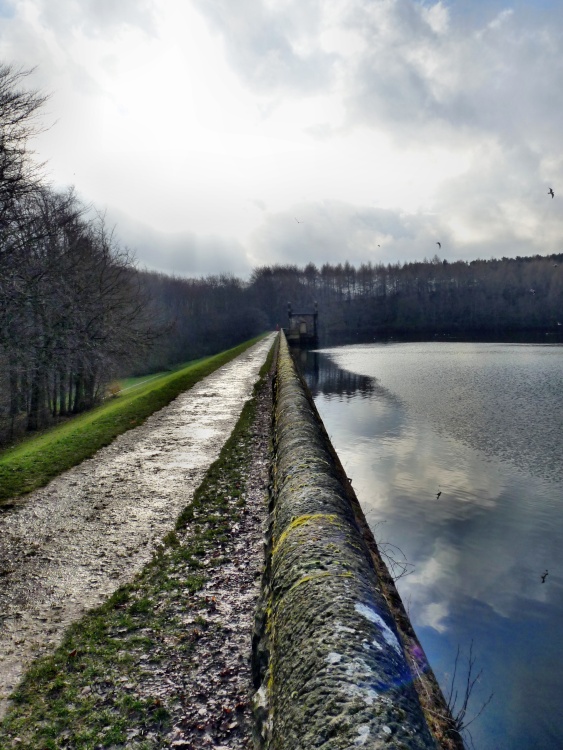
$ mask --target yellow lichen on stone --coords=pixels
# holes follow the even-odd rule
[[[293,519],[286,529],[284,530],[275,544],[272,551],[272,556],[274,556],[289,534],[297,528],[305,524],[315,520],[321,519],[329,521],[331,523],[335,523],[338,517],[334,514],[326,514],[318,513],[316,514],[306,514]]]

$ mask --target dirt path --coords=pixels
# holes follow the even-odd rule
[[[57,478],[46,487],[29,495],[13,510],[0,515],[0,717],[5,713],[7,697],[33,658],[57,646],[66,627],[87,609],[98,604],[135,574],[148,561],[162,536],[173,527],[177,515],[185,507],[237,421],[243,404],[248,399],[273,340],[273,334],[186,392],[139,427],[121,436],[95,456]]]

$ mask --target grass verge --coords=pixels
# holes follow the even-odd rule
[[[209,626],[206,616],[214,601],[202,591],[212,567],[224,564],[227,540],[235,535],[234,528],[244,507],[245,476],[252,457],[252,432],[259,390],[265,386],[273,355],[272,349],[262,369],[252,397],[244,406],[239,420],[216,461],[210,466],[202,483],[170,532],[164,537],[162,547],[152,560],[130,584],[121,588],[102,606],[93,610],[69,629],[62,644],[52,655],[36,661],[12,696],[13,704],[0,725],[0,749],[54,750],[123,747],[133,750],[153,750],[167,746],[165,738],[171,728],[174,716],[186,701],[197,701],[197,696],[190,695],[189,674],[195,644]],[[160,671],[173,675],[172,665],[184,674],[184,691],[167,698],[152,688],[151,676]]]
[[[233,359],[261,338],[257,337],[236,347],[201,361],[123,394],[90,411],[7,450],[0,455],[0,504],[10,499],[31,491],[48,483],[52,478],[93,455],[96,451],[112,442],[117,436],[142,423],[153,413],[167,405],[182,392],[190,388],[212,372]]]
[[[147,375],[137,376],[126,378],[116,381],[120,389],[119,393],[122,393],[141,386],[150,381],[157,380],[205,360],[207,358],[203,357],[196,360],[190,360],[173,366],[161,371]]]

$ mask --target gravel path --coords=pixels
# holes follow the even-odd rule
[[[100,603],[148,562],[163,535],[173,527],[177,515],[186,506],[237,421],[273,341],[273,334],[192,388],[139,426],[123,435],[93,457],[18,502],[15,509],[0,515],[0,718],[6,710],[6,699],[33,658],[59,645],[64,630],[87,609]]]

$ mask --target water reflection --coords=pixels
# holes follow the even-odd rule
[[[509,346],[510,351],[496,345],[450,344],[436,352],[436,345],[411,344],[393,347],[355,346],[310,354],[302,366],[320,413],[377,538],[400,546],[415,571],[399,581],[400,593],[443,688],[447,686],[458,643],[467,650],[472,640],[484,676],[475,689],[474,707],[494,690],[494,703],[471,727],[476,748],[487,750],[563,747],[563,729],[550,717],[557,716],[563,692],[563,679],[558,668],[563,656],[563,642],[558,625],[563,616],[563,590],[559,550],[563,541],[563,478],[560,457],[563,447],[560,414],[562,392],[563,348]],[[540,578],[546,567],[550,572],[544,585]]]
[[[303,349],[301,350],[293,350],[293,355],[302,372],[306,373],[308,385],[314,396],[322,394],[330,398],[333,394],[348,399],[357,395],[367,397],[375,391],[375,382],[373,378],[347,371],[341,368],[331,360],[323,357],[316,351]]]

